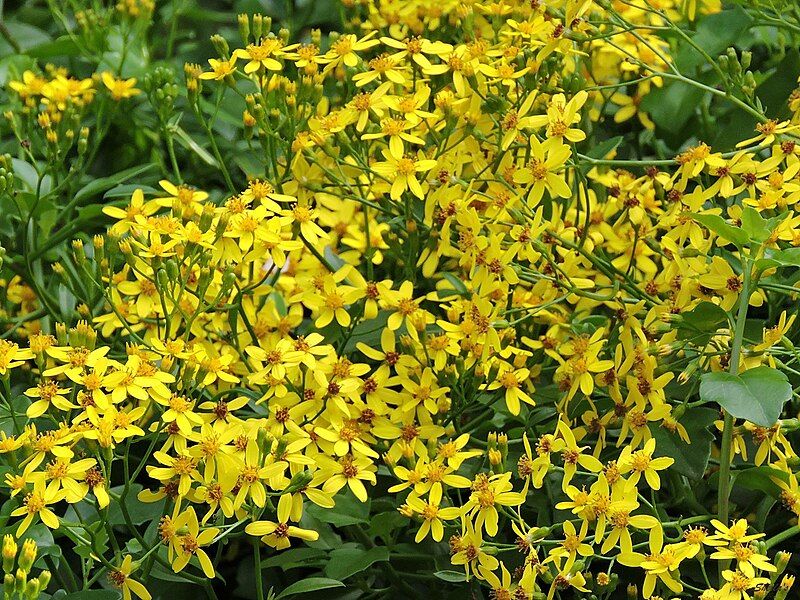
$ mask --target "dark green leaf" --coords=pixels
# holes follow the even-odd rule
[[[742,213],[742,223],[741,227],[747,234],[752,241],[759,243],[763,242],[770,237],[771,231],[767,224],[767,222],[760,214],[757,210],[749,206],[744,206]]]
[[[23,396],[18,396],[12,402],[10,407],[4,402],[0,403],[0,431],[4,431],[7,435],[11,435],[15,433],[15,423],[19,428],[16,433],[21,433],[22,429],[28,422],[26,415],[27,408],[30,404],[29,398]]]
[[[373,515],[370,520],[371,525],[368,533],[372,536],[380,536],[386,543],[390,540],[392,532],[406,525],[408,520],[396,510],[393,510]]]
[[[79,204],[83,201],[103,193],[130,179],[138,176],[155,167],[154,163],[146,165],[142,165],[123,170],[111,176],[93,180],[75,194],[75,201]]]
[[[705,373],[701,379],[700,396],[702,400],[718,403],[734,417],[747,420],[757,425],[769,427],[775,424],[780,416],[785,402],[791,397],[792,387],[785,374],[773,368],[762,366],[746,371],[740,376],[724,373]]]
[[[324,570],[324,574],[329,577],[339,580],[344,580],[356,573],[363,571],[372,565],[377,562],[386,562],[389,558],[389,550],[385,547],[376,547],[366,550],[359,548],[347,547],[349,548],[340,548],[331,552],[329,561]]]
[[[66,595],[61,597],[61,600],[118,600],[120,596],[119,592],[114,590],[87,590]]]
[[[318,577],[311,577],[302,580],[290,585],[275,597],[276,600],[299,594],[306,593],[318,590],[344,586],[343,582],[333,579]]]
[[[692,39],[693,43],[700,48],[713,59],[738,40],[743,33],[747,31],[753,21],[750,16],[741,6],[707,15],[702,18]],[[691,45],[682,41],[676,60],[681,72],[707,63],[707,59]]]
[[[663,427],[652,428],[653,436],[656,440],[656,448],[655,455],[671,457],[675,460],[674,467],[677,471],[692,480],[699,480],[704,475],[711,452],[711,445],[715,437],[708,429],[718,416],[718,411],[707,408],[689,408],[680,419],[680,423],[684,426],[690,440],[690,444],[685,443],[678,434]]]
[[[279,552],[275,555],[263,560],[261,564],[263,568],[279,567],[285,571],[293,568],[302,567],[307,567],[324,559],[327,557],[327,552],[314,548],[294,548]]]
[[[434,573],[434,576],[442,580],[447,582],[454,583],[462,582],[466,581],[466,577],[464,572],[457,571],[451,570],[442,570]]]
[[[721,217],[717,215],[705,214],[692,214],[693,219],[717,235],[739,246],[746,246],[749,241],[749,237],[746,232],[742,229],[729,224]]]
[[[655,123],[660,127],[670,132],[675,133],[679,132],[694,114],[702,99],[704,94],[703,90],[699,89],[695,86],[674,81],[660,88],[656,88],[646,95],[641,104],[642,110],[649,113]]]
[[[776,480],[784,481],[788,483],[788,474],[784,472],[765,465],[747,469],[737,472],[735,481],[735,485],[751,490],[763,492],[775,498],[779,497],[782,491],[781,487],[777,484]]]
[[[694,309],[681,314],[677,322],[678,339],[691,339],[698,344],[705,344],[715,334],[718,329],[728,325],[728,318],[726,313],[719,305],[705,301],[699,303]]]
[[[307,512],[321,521],[339,527],[357,524],[364,524],[368,522],[370,502],[361,503],[349,490],[345,493],[338,494],[335,498],[335,506],[329,509],[320,507],[316,505],[309,506]]]
[[[623,140],[623,136],[617,136],[604,141],[591,148],[586,154],[586,156],[596,159],[604,159],[607,155],[618,147]]]

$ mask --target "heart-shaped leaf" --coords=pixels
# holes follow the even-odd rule
[[[728,373],[707,373],[701,378],[700,395],[702,400],[717,403],[736,418],[741,418],[763,427],[769,427],[775,424],[780,417],[784,405],[791,396],[793,389],[785,374],[773,368],[762,366],[746,371],[739,376]]]

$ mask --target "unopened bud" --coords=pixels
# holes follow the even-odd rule
[[[3,539],[2,553],[3,561],[3,569],[5,573],[11,573],[13,570],[18,547],[12,535],[6,534]]]
[[[16,574],[14,585],[14,589],[18,595],[23,595],[24,591],[27,581],[27,573],[21,569],[17,569]]]
[[[249,18],[247,14],[239,14],[237,17],[239,32],[242,41],[245,45],[249,43],[250,31],[250,25]]]
[[[792,557],[792,553],[785,551],[778,551],[775,556],[774,561],[776,568],[776,580],[778,575],[782,574],[786,569]]]
[[[264,33],[264,17],[260,14],[254,14],[252,20],[252,33],[255,40],[258,44]]]
[[[27,600],[36,600],[39,595],[39,582],[38,578],[33,578],[27,582],[24,593]]]
[[[40,591],[45,591],[51,579],[51,574],[49,570],[43,570],[39,575]]]
[[[25,573],[29,573],[36,559],[38,549],[35,541],[31,539],[26,539],[23,543],[21,553],[19,557],[19,566]]]
[[[292,478],[288,486],[285,488],[284,493],[292,493],[303,489],[310,483],[314,476],[306,469],[295,474]]]
[[[218,55],[224,60],[228,60],[230,55],[229,52],[229,47],[227,42],[224,37],[218,34],[213,34],[210,39]]]
[[[776,592],[775,600],[784,600],[786,599],[794,584],[795,580],[795,575],[785,575],[781,581],[777,591]]]

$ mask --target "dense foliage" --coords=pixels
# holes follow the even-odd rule
[[[800,7],[793,1],[722,3],[717,0],[369,0],[223,3],[52,0],[0,4],[0,239],[3,251],[0,296],[0,521],[5,598],[231,598],[491,598],[495,600],[652,598],[789,599],[798,562],[791,554],[800,531],[799,444],[800,293]]]

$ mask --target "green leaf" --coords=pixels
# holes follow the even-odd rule
[[[770,367],[762,366],[746,371],[740,376],[727,373],[707,373],[702,376],[700,390],[701,400],[718,403],[733,416],[764,427],[769,427],[775,424],[780,416],[784,405],[791,396],[792,387],[784,373]]]
[[[219,166],[216,160],[208,151],[203,148],[180,126],[174,127],[174,132],[182,146],[198,155],[205,163],[212,167],[219,168]]]
[[[353,328],[352,334],[345,345],[343,350],[345,353],[353,351],[356,347],[357,343],[361,342],[369,346],[376,347],[380,345],[381,334],[384,330],[391,312],[387,310],[380,310],[374,319],[366,320],[361,322]]]
[[[302,580],[290,585],[275,597],[276,600],[303,593],[306,593],[318,590],[345,586],[342,582],[334,579],[319,577],[311,577]]]
[[[50,41],[50,37],[45,31],[27,23],[15,22],[6,20],[4,24],[9,36],[17,42],[23,53],[32,48]],[[7,56],[15,53],[10,43],[4,38],[0,36],[0,56]]]
[[[389,550],[385,547],[376,547],[366,550],[359,548],[348,547],[334,550],[330,555],[330,560],[324,570],[324,574],[329,577],[339,580],[344,580],[357,573],[365,570],[376,562],[386,562],[389,558]]]
[[[797,48],[790,48],[783,59],[778,63],[770,76],[761,83],[756,90],[756,95],[761,101],[767,114],[774,118],[781,120],[789,118],[791,114],[787,101],[796,86],[796,82],[800,76],[800,53]]]
[[[652,429],[653,436],[656,440],[655,456],[665,456],[673,458],[675,470],[693,480],[700,480],[705,473],[710,456],[714,436],[708,428],[718,416],[718,411],[708,408],[689,408],[679,421],[685,428],[691,443],[685,443],[677,433],[670,431],[662,426]]]
[[[314,548],[295,548],[281,551],[274,556],[269,557],[261,562],[261,567],[266,568],[279,567],[284,571],[294,568],[301,567],[308,567],[326,558],[328,553],[323,550]]]
[[[680,314],[677,323],[678,339],[691,339],[700,345],[707,343],[717,330],[728,325],[728,318],[726,312],[719,306],[711,302],[703,301],[690,311]]]
[[[87,590],[66,595],[61,597],[61,600],[118,600],[120,596],[118,591],[112,590]]]
[[[695,113],[703,97],[705,92],[695,86],[674,80],[660,88],[656,88],[647,94],[641,104],[641,108],[651,116],[653,120],[659,127],[672,133],[678,133]]]
[[[742,228],[747,234],[752,242],[762,243],[771,236],[771,231],[765,219],[761,216],[759,212],[750,206],[745,206],[742,212]]]
[[[315,504],[308,507],[308,513],[315,517],[324,523],[329,523],[338,527],[343,527],[347,525],[357,525],[369,522],[369,501],[362,502],[350,493],[338,495],[336,498],[336,505],[332,508],[323,508]]]
[[[115,187],[129,179],[136,177],[154,168],[157,165],[152,164],[142,165],[123,170],[111,176],[93,180],[77,192],[74,199],[76,203],[80,204],[83,201],[99,195]]]
[[[787,266],[791,267],[796,266],[800,266],[800,248],[787,248],[787,249],[776,251],[772,251],[765,254],[765,257],[779,262],[783,266]]]
[[[80,55],[80,50],[72,38],[66,36],[62,36],[55,40],[40,44],[26,51],[26,55],[40,59],[46,59],[55,57],[76,56]]]
[[[705,214],[692,214],[693,219],[717,235],[739,246],[746,246],[749,242],[749,236],[743,229],[730,225],[721,217],[717,215]]]
[[[750,490],[762,492],[776,498],[780,497],[782,489],[775,480],[779,480],[788,483],[789,476],[786,472],[764,465],[742,470],[736,473],[735,485]]]
[[[372,515],[370,521],[369,535],[373,537],[379,536],[387,543],[390,541],[392,532],[406,525],[408,520],[396,510],[392,510]]]
[[[139,525],[150,522],[155,519],[157,520],[162,513],[165,501],[164,499],[151,503],[144,503],[137,500],[137,495],[143,488],[142,484],[132,483],[124,500],[132,525]],[[93,499],[89,499],[70,505],[67,510],[66,519],[75,521],[80,520],[92,522],[99,518],[94,508]],[[114,502],[109,506],[108,521],[113,525],[124,525],[126,521],[119,502]],[[109,491],[120,496],[125,486],[114,486]]]
[[[586,153],[588,157],[600,160],[605,158],[608,154],[617,148],[623,140],[623,136],[616,136],[598,144]]]
[[[466,577],[464,572],[457,571],[451,570],[442,570],[434,573],[434,576],[444,581],[452,583],[457,583],[466,581]]]
[[[30,404],[29,398],[22,396],[18,396],[11,402],[11,411],[5,402],[0,403],[0,430],[9,435],[15,434],[15,423],[21,428],[25,426],[28,422],[26,415],[27,408]],[[21,433],[21,430],[16,433]]]
[[[335,506],[332,508],[323,508],[316,505],[312,505],[308,507],[307,512],[321,521],[339,527],[350,525],[368,523],[369,516],[370,502],[362,503],[349,491],[337,495],[335,499]]]

